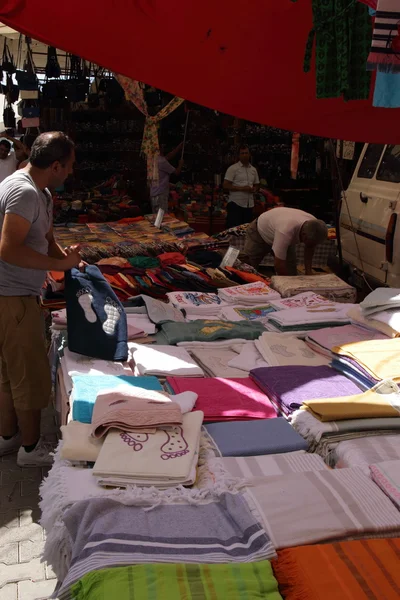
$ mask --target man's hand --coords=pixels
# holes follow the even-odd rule
[[[72,246],[65,248],[65,252],[66,256],[61,262],[62,266],[62,270],[66,271],[78,266],[81,262],[81,257],[79,253],[79,245],[75,245],[77,246]]]

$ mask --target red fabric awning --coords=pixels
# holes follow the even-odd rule
[[[315,94],[315,71],[303,73],[303,59],[306,40],[312,25],[311,0],[253,0],[247,4],[228,0],[19,0],[0,0],[0,21],[40,41],[74,53],[113,70],[208,107],[252,121],[299,132],[348,140],[384,143],[400,143],[400,109],[373,109],[371,101],[317,100]]]

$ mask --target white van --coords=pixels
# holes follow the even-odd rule
[[[400,210],[400,145],[366,144],[363,150],[347,191],[342,194],[340,216],[340,232],[343,258],[344,262],[364,274],[372,284],[400,288],[400,221],[398,217]]]

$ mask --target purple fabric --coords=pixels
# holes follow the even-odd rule
[[[295,410],[299,409],[304,401],[312,399],[341,397],[359,394],[360,390],[357,385],[328,366],[279,366],[259,368],[250,371],[250,375],[260,388],[285,415],[289,415]]]
[[[329,350],[336,346],[341,346],[345,344],[374,339],[388,339],[388,337],[379,331],[374,332],[358,326],[356,325],[344,325],[344,326],[319,329],[308,333],[308,339]]]
[[[150,194],[152,198],[153,197],[170,192],[169,191],[169,183],[170,175],[175,172],[175,168],[169,163],[165,157],[159,156],[158,160],[159,178],[158,184],[152,185]]]

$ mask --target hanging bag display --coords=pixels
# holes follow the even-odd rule
[[[12,74],[16,72],[16,69],[14,63],[13,57],[9,48],[8,47],[7,42],[5,39],[3,50],[2,63],[1,67],[3,71],[11,75]]]
[[[16,122],[15,113],[11,105],[7,104],[3,112],[3,120],[5,128],[10,128],[14,129],[16,126]]]
[[[24,118],[26,117],[22,118],[22,127],[23,129],[34,128],[38,128],[40,124],[40,120],[38,117],[30,118]]]
[[[57,53],[55,48],[49,46],[47,53],[47,61],[45,69],[45,74],[48,79],[58,79],[61,75],[61,69],[60,65],[58,61]]]
[[[69,56],[70,64],[69,79],[66,83],[66,96],[70,102],[84,102],[89,91],[90,80],[85,76],[86,67],[82,65],[82,59],[74,55]]]
[[[7,74],[6,79],[6,84],[1,86],[2,93],[4,94],[9,104],[12,104],[18,101],[19,95],[19,87],[13,83],[12,75]]]
[[[17,70],[16,77],[19,87],[21,91],[38,91],[38,80],[36,74],[32,53],[29,41],[27,41],[27,53],[25,61],[23,70]]]

